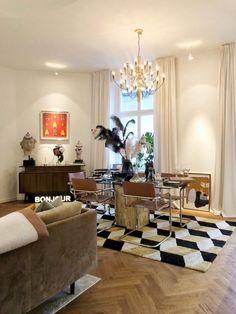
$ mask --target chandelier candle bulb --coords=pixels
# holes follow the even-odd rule
[[[136,98],[140,105],[142,97],[147,97],[157,91],[164,83],[165,78],[166,77],[162,76],[162,80],[159,85],[159,67],[160,66],[156,65],[156,71],[154,72],[151,61],[145,60],[143,64],[142,63],[140,52],[140,37],[144,31],[141,29],[136,29],[135,31],[138,36],[138,52],[134,65],[128,63],[124,63],[123,67],[120,71],[120,82],[116,81],[116,77],[115,72],[112,72],[112,78],[115,83],[121,90],[125,90],[132,99]]]

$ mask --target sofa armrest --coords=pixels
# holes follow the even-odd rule
[[[86,210],[80,214],[57,222],[52,223],[47,225],[50,236],[45,242],[44,239],[32,244],[32,273],[31,292],[32,304],[40,304],[44,300],[58,292],[65,287],[69,285],[91,270],[95,268],[97,263],[96,256],[96,214],[95,210]]]

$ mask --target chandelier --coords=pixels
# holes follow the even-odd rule
[[[135,60],[134,65],[129,63],[125,63],[122,69],[120,69],[119,76],[119,81],[116,80],[116,74],[113,70],[112,74],[112,78],[115,83],[120,89],[125,91],[133,99],[137,97],[138,104],[142,102],[141,101],[142,97],[146,97],[156,92],[164,83],[165,79],[164,73],[160,81],[159,74],[159,67],[157,64],[154,70],[151,62],[146,61],[142,64],[140,53],[140,37],[143,33],[143,29],[134,29],[138,36],[138,54]]]

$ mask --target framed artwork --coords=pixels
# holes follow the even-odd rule
[[[208,211],[210,210],[211,200],[211,174],[207,173],[189,173],[189,176],[194,179],[194,181],[188,184],[186,191],[184,208],[197,210]]]
[[[41,111],[40,114],[40,139],[43,140],[52,140],[56,139],[63,140],[69,140],[69,113],[67,112],[51,111]]]

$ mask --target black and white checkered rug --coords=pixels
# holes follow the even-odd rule
[[[155,260],[172,264],[204,272],[207,271],[227,241],[230,237],[236,226],[236,222],[230,221],[219,220],[201,217],[183,215],[184,220],[189,221],[185,227],[181,228],[178,215],[175,215],[172,220],[173,231],[171,238],[164,242],[156,248],[149,248],[137,245],[140,243],[152,245],[163,240],[168,235],[169,221],[167,213],[157,219],[155,223],[150,223],[138,231],[135,231],[125,238],[133,243],[128,243],[120,240],[120,237],[130,230],[123,227],[112,225],[114,221],[114,215],[103,214],[98,214],[97,225],[98,231],[110,226],[110,229],[100,232],[97,237],[97,244],[98,246],[132,254]]]

